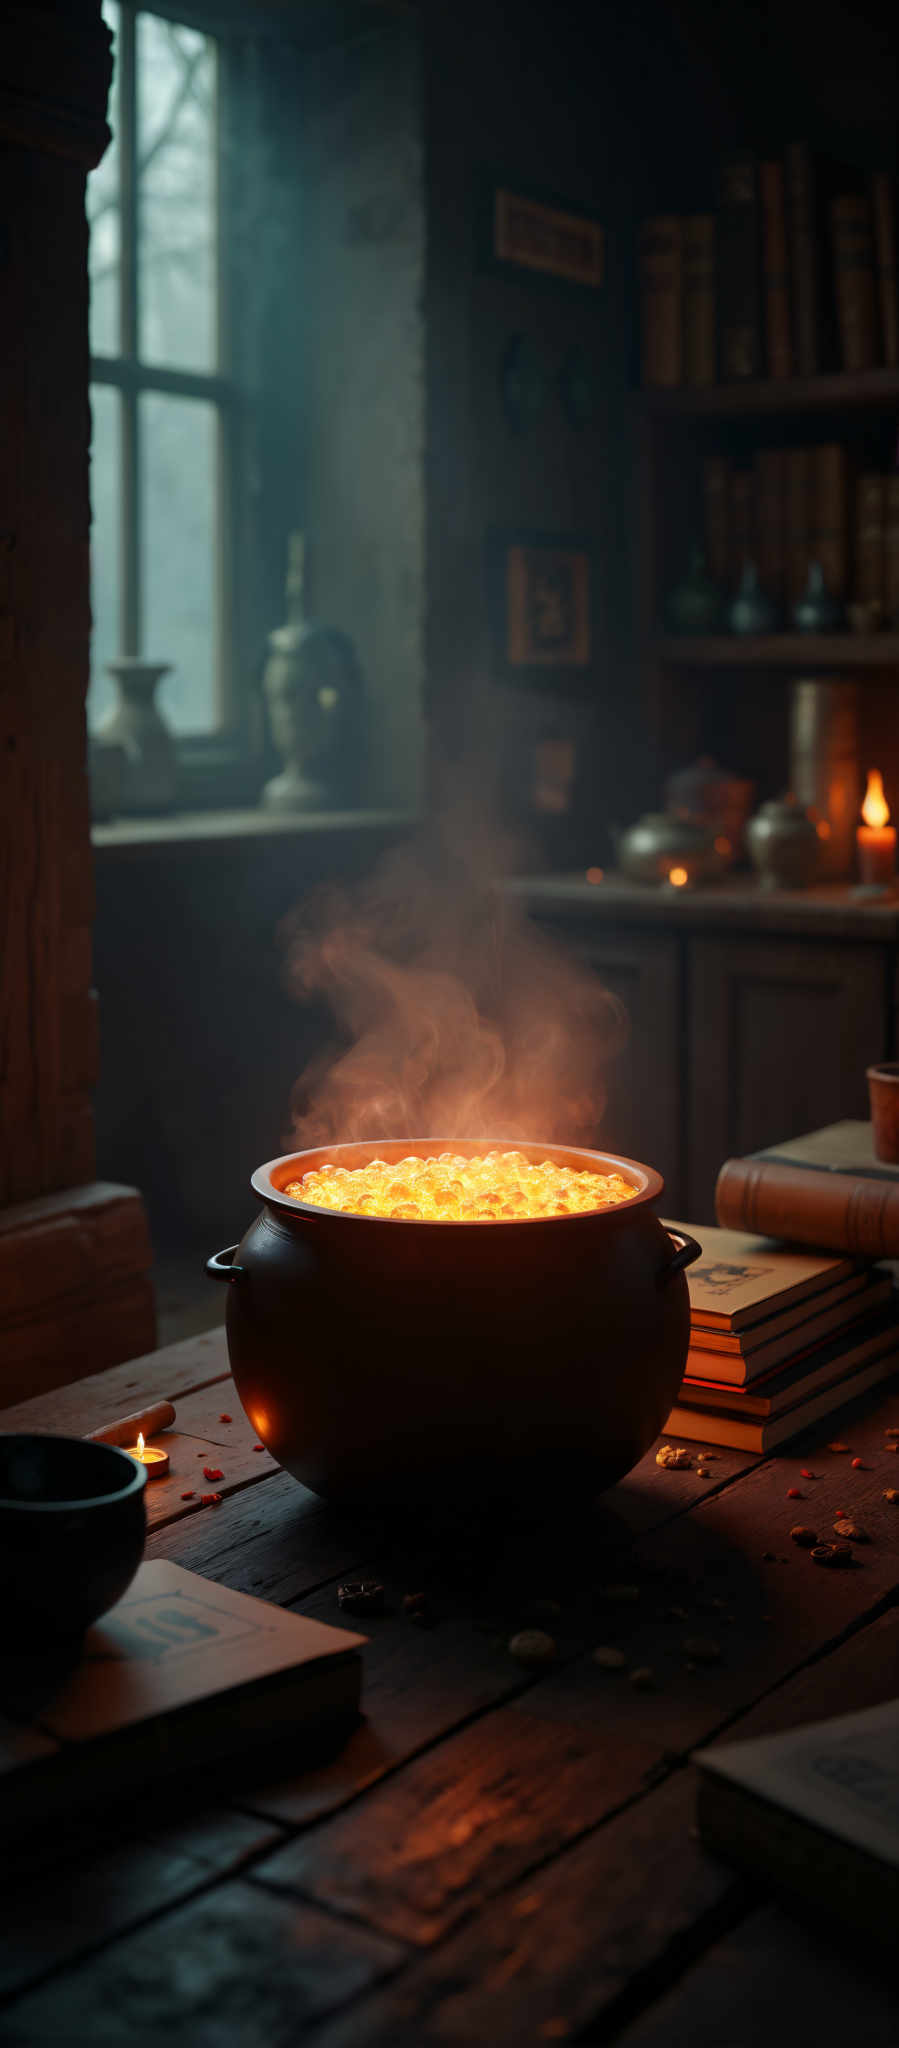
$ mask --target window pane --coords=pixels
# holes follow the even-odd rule
[[[114,73],[107,114],[113,137],[101,162],[87,178],[87,213],[90,231],[89,250],[90,299],[90,347],[95,354],[115,354],[119,347],[119,278],[120,242],[118,108]],[[102,13],[105,22],[117,38],[120,10],[116,0],[103,0]],[[117,50],[113,45],[114,64]]]
[[[160,707],[175,730],[185,732],[209,731],[217,724],[215,695],[214,576],[216,453],[216,413],[210,404],[149,393],[141,399],[141,445],[143,544],[143,651],[149,659],[172,662],[173,672],[160,686]]]
[[[111,387],[94,385],[91,390],[92,433],[90,474],[91,492],[91,599],[92,611],[91,678],[87,702],[88,728],[94,731],[117,699],[115,685],[103,666],[118,652],[119,569],[120,565],[119,484],[120,454],[120,402],[118,393]]]
[[[212,41],[189,28],[141,12],[137,21],[137,89],[138,119],[140,356],[146,361],[199,370],[215,368],[214,168],[215,108],[215,55]]]

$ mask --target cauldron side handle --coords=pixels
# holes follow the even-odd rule
[[[246,1271],[242,1266],[234,1264],[234,1255],[238,1246],[234,1244],[211,1256],[205,1263],[205,1271],[208,1277],[220,1282],[234,1283]]]
[[[665,1262],[657,1276],[657,1285],[661,1287],[667,1283],[674,1274],[684,1270],[702,1255],[702,1247],[693,1237],[683,1232],[675,1233],[668,1230],[667,1235],[671,1243],[676,1247],[672,1257]]]

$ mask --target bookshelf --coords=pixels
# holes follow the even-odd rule
[[[668,667],[745,669],[763,667],[793,671],[826,668],[840,671],[899,668],[899,632],[813,634],[795,632],[760,636],[716,635],[705,638],[692,636],[658,635],[649,643],[654,658]]]
[[[638,508],[637,617],[646,724],[655,752],[654,782],[659,793],[669,774],[700,754],[710,753],[755,782],[758,801],[788,785],[789,686],[799,678],[818,677],[857,682],[866,700],[860,705],[860,731],[866,750],[886,768],[891,802],[899,777],[892,685],[899,681],[899,631],[895,626],[864,632],[803,633],[792,629],[748,637],[719,630],[707,636],[678,635],[665,628],[665,601],[686,570],[690,539],[704,539],[701,478],[708,457],[722,457],[737,468],[752,469],[758,449],[836,442],[852,451],[857,468],[884,469],[895,455],[899,418],[899,368],[882,368],[859,372],[832,372],[810,377],[643,389],[636,396]]]
[[[899,410],[899,368],[881,368],[860,372],[836,372],[811,377],[777,380],[763,379],[723,384],[643,389],[639,395],[641,408],[652,417],[690,419],[735,419],[819,412],[829,414],[864,408],[890,411]]]

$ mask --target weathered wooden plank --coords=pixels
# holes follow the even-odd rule
[[[745,1910],[752,1893],[691,1839],[692,1798],[685,1771],[675,1777],[519,1888],[404,1970],[395,1984],[366,1999],[316,2035],[316,2048],[413,2048],[429,2042],[479,2048],[567,2039],[601,2014],[609,2028],[596,2038],[611,2038],[613,2016],[633,1982],[667,1984],[679,1968]]]
[[[701,1949],[752,1894],[702,1851],[692,1832],[696,1771],[676,1770],[664,1785],[517,1884],[403,1974],[396,1988],[373,1998],[354,2015],[353,2048],[391,2041],[471,2042],[564,2039],[588,2026],[591,2038],[618,2039],[615,2017],[622,2023],[683,1967],[685,1951]],[[730,1738],[796,1726],[807,1717],[869,1705],[894,1692],[899,1616],[893,1611],[799,1674],[735,1724]],[[813,1999],[808,2006],[815,2022],[807,2036],[795,2031],[789,1936],[779,1940],[778,1996],[791,2010],[790,2040],[800,2048],[822,2037],[820,2009]],[[711,2048],[766,2039],[763,2015],[756,2014],[756,2032],[737,2033],[722,2005],[707,2032],[696,2037]],[[645,2048],[692,2039],[692,2003],[672,2001],[668,2031],[647,2036]],[[664,1917],[682,1898],[687,1910],[678,1935],[665,1939]],[[349,2033],[337,2026],[327,2029],[320,2048],[351,2048]],[[655,1931],[656,1943],[635,1952],[634,1941],[641,1918]],[[268,1882],[272,1859],[263,1859],[253,1877]],[[685,1987],[700,1979],[701,1963],[683,1981]],[[863,2001],[857,2010],[856,2033],[866,2010]],[[782,2035],[772,2025],[766,2037],[778,2042]],[[643,2035],[635,2034],[632,2048],[644,2048]]]
[[[403,1957],[397,1945],[335,1921],[332,1917],[237,1879],[203,1893],[12,2004],[3,2015],[8,2037],[17,2044],[86,2041],[166,2043],[183,2048],[220,2048],[223,2041],[240,2042],[242,2048],[292,2048],[309,2027],[397,1969]]]
[[[5,1885],[0,1906],[0,2000],[19,1993],[54,1971],[95,1950],[219,1877],[229,1875],[276,1840],[278,1831],[237,1813],[200,1815],[188,1823],[177,1821],[138,1839],[109,1842],[72,1862],[71,1846],[37,1874],[25,1877],[17,1870],[14,1884]]]
[[[230,1380],[225,1333],[223,1329],[214,1329],[81,1379],[69,1385],[0,1410],[0,1428],[4,1431],[45,1430],[68,1434],[84,1434],[106,1421],[134,1411],[141,1402],[179,1396],[221,1380]],[[222,1407],[233,1405],[229,1385],[227,1401],[223,1392]]]
[[[813,2044],[855,2039],[868,2048],[894,2048],[899,2036],[899,1990],[883,1964],[835,1941],[832,1930],[799,1923],[771,1905],[753,1913],[707,1952],[666,1996],[653,2003],[641,2018],[616,2037],[618,2048],[671,2048],[674,2043],[689,2042],[693,2048],[758,2048],[759,2042],[789,2043],[791,2048],[813,2048]]]
[[[275,1471],[264,1481],[223,1501],[222,1506],[170,1523],[150,1533],[147,1557],[167,1557],[216,1581],[285,1605],[294,1603],[324,1581],[336,1578],[364,1554],[359,1533],[287,1474]]]
[[[578,1658],[428,1752],[309,1840],[288,1843],[266,1866],[268,1876],[405,1940],[428,1943],[469,1912],[637,1793],[668,1755],[685,1755],[899,1590],[899,1513],[875,1497],[893,1460],[880,1447],[882,1425],[869,1416],[854,1431],[868,1470],[850,1470],[859,1517],[878,1535],[855,1570],[822,1572],[786,1533],[797,1506],[785,1500],[784,1471],[763,1465],[716,1498],[640,1542],[633,1569],[635,1599],[623,1601],[597,1593],[593,1639],[623,1647],[629,1667],[653,1672],[652,1689],[634,1691],[623,1672],[605,1674],[588,1658]],[[764,1563],[762,1531],[774,1527],[781,1562]],[[837,1485],[835,1474],[821,1470],[817,1507]],[[510,1691],[501,1650],[497,1659],[497,1694]],[[434,1660],[442,1665],[439,1631],[434,1630]],[[275,1802],[264,1810],[286,1815],[287,1807]]]

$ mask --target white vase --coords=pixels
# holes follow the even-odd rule
[[[155,703],[155,692],[160,679],[170,671],[171,664],[152,662],[133,656],[122,656],[105,665],[117,683],[119,701],[99,729],[98,737],[121,748],[125,757],[118,810],[123,814],[144,815],[163,812],[173,808],[177,787],[177,759],[174,740]]]

